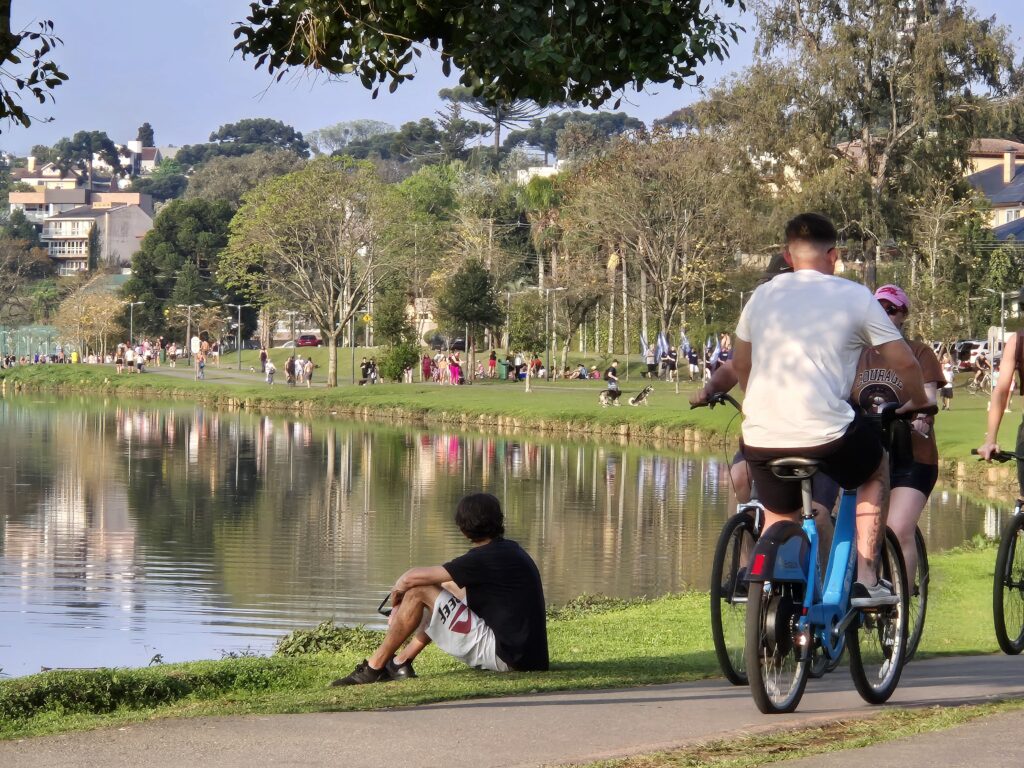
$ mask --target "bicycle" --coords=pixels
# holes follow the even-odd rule
[[[1024,500],[1017,498],[1013,512],[1003,528],[996,561],[993,584],[993,608],[995,631],[1000,648],[1008,655],[1016,655],[1024,651]],[[1021,461],[1023,457],[1010,451],[1000,451],[992,456],[993,460],[1003,463],[1012,460]],[[970,452],[978,456],[976,448]]]
[[[971,395],[975,395],[979,393],[988,394],[991,392],[992,384],[992,378],[990,372],[986,371],[980,380],[972,379],[967,385],[967,389]]]
[[[735,685],[748,685],[744,654],[747,588],[742,575],[753,548],[761,533],[764,519],[764,508],[757,499],[756,489],[751,487],[751,501],[738,504],[736,513],[726,521],[719,536],[713,559],[710,584],[710,613],[713,644],[720,668],[729,682]],[[831,660],[818,653],[811,666],[809,676],[817,678],[834,669],[840,659]],[[705,406],[713,409],[717,405],[728,403],[740,411],[741,405],[727,393],[714,393]]]
[[[893,584],[895,599],[892,605],[860,609],[850,606],[850,595],[856,564],[855,527],[856,493],[845,490],[836,520],[832,546],[822,583],[818,563],[818,536],[813,517],[810,480],[820,464],[814,460],[796,457],[778,459],[769,464],[777,477],[801,482],[802,523],[783,521],[766,530],[755,545],[747,576],[748,588],[745,659],[752,696],[760,712],[767,714],[792,712],[797,707],[805,689],[814,650],[819,647],[826,658],[834,662],[842,651],[842,638],[849,650],[851,676],[858,693],[869,703],[878,704],[888,700],[897,687],[907,651],[908,586],[902,552],[894,534],[886,529],[882,548],[880,576]],[[893,404],[880,413],[883,424],[911,414],[896,414]],[[934,406],[923,413],[936,413]]]

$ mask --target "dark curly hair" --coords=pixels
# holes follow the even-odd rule
[[[455,515],[455,523],[466,537],[475,542],[503,537],[504,531],[504,519],[499,500],[494,496],[487,493],[475,493],[463,497],[458,503]]]
[[[785,239],[787,244],[797,240],[807,241],[826,248],[831,248],[836,245],[838,238],[837,230],[831,220],[825,216],[815,213],[804,213],[794,217],[787,222],[785,230]]]

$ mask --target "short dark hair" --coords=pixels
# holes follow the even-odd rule
[[[829,218],[823,215],[815,213],[803,213],[794,217],[787,222],[785,229],[785,240],[788,246],[790,242],[801,240],[830,248],[835,246],[838,240],[838,233],[835,226]]]
[[[455,515],[455,523],[463,534],[473,542],[503,537],[504,531],[504,518],[498,498],[489,493],[475,493],[463,497],[458,503]]]

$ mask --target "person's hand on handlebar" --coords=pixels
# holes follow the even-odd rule
[[[709,389],[705,386],[700,388],[689,397],[689,404],[693,407],[700,407],[708,405],[709,399],[712,393],[707,390]]]
[[[935,404],[926,399],[919,401],[911,400],[896,409],[896,414],[902,414],[915,411],[926,411],[935,407]]]

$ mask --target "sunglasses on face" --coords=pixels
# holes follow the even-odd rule
[[[903,309],[890,304],[888,305],[883,305],[883,308],[887,315],[894,316],[898,314],[903,311]]]

